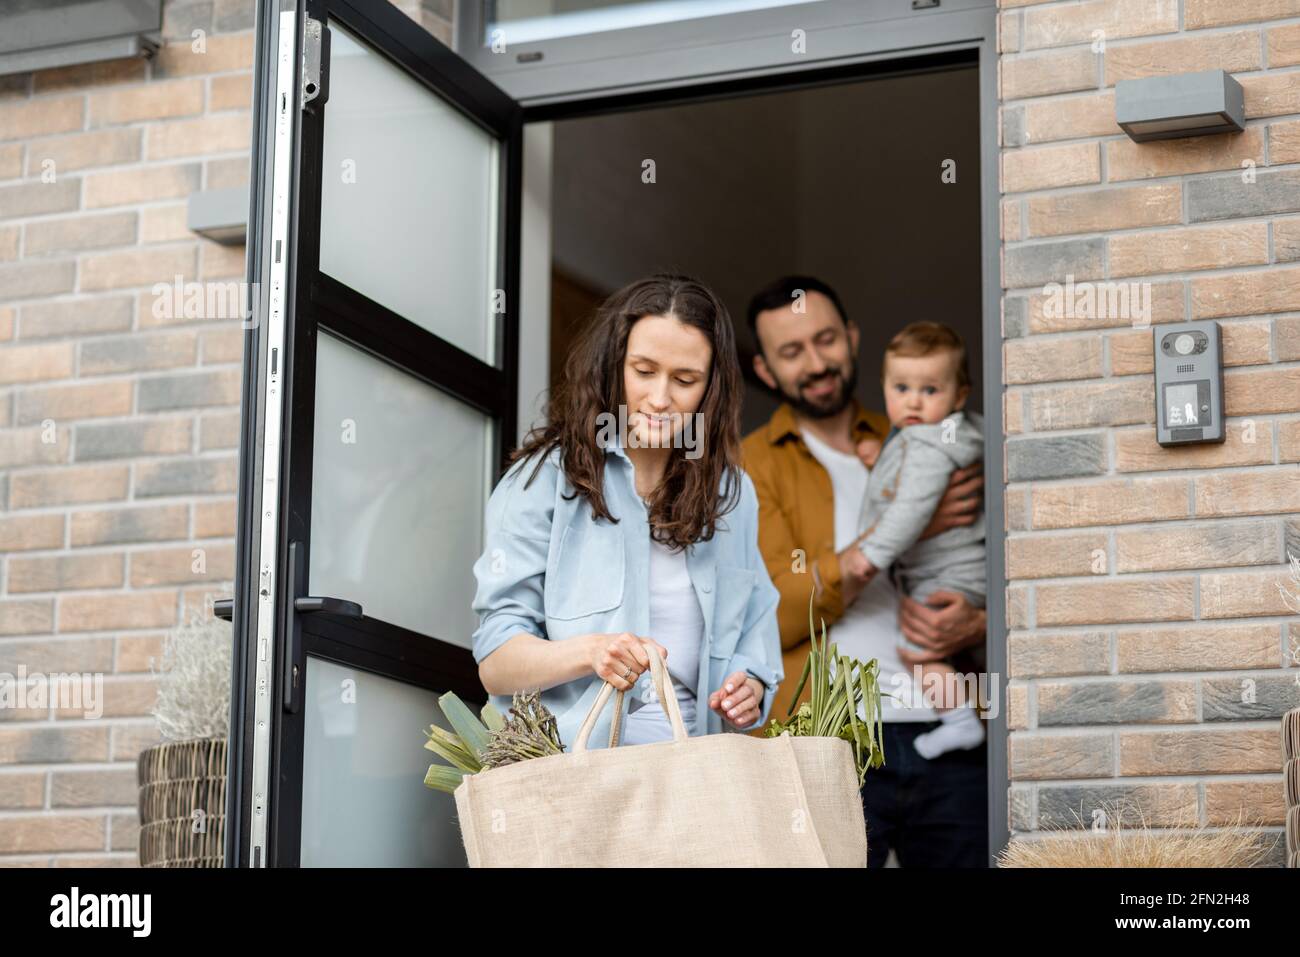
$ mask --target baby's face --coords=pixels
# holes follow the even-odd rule
[[[964,406],[970,389],[957,385],[957,356],[948,349],[921,357],[907,357],[888,354],[883,382],[887,414],[893,426],[901,428],[911,425],[937,423]]]

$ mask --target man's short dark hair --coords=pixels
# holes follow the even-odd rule
[[[749,303],[747,311],[747,322],[757,350],[761,355],[762,349],[756,326],[757,316],[761,312],[790,306],[795,299],[795,290],[802,290],[804,294],[815,291],[824,295],[833,303],[846,327],[848,320],[847,313],[837,293],[828,283],[814,277],[805,275],[789,275],[771,282],[754,294]]]

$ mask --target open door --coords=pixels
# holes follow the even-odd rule
[[[450,865],[465,862],[451,798],[422,784],[431,755],[421,730],[440,718],[436,696],[451,689],[470,703],[486,700],[471,653],[473,563],[481,551],[484,506],[516,433],[521,116],[518,104],[385,1],[285,0],[263,4],[257,32],[254,168],[248,250],[254,321],[246,332],[236,593],[232,609],[236,635],[226,856],[233,866]]]

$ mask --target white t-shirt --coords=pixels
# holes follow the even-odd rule
[[[665,545],[651,539],[649,569],[649,628],[648,635],[668,650],[667,669],[673,681],[683,720],[689,733],[696,716],[695,690],[704,638],[704,618],[687,569],[685,551],[673,552]],[[655,691],[651,673],[646,671],[633,689],[621,742],[629,745],[672,739],[671,726]]]
[[[898,655],[897,645],[902,639],[898,624],[899,595],[883,568],[846,609],[840,620],[826,626],[829,640],[838,645],[839,652],[864,662],[874,658],[878,659],[883,721],[935,721],[938,716],[934,709],[924,705],[912,706],[912,700],[922,700],[910,667],[904,665]],[[833,489],[835,551],[843,551],[860,532],[857,526],[870,471],[856,454],[845,453],[830,446],[809,432],[800,430],[812,456],[828,471]],[[884,694],[894,694],[898,700],[887,698]]]

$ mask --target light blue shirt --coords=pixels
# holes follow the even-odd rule
[[[552,451],[527,489],[524,484],[537,466],[537,457],[513,465],[492,493],[486,511],[484,552],[473,567],[478,587],[472,604],[480,623],[473,636],[473,654],[478,663],[521,631],[553,642],[588,633],[630,632],[648,638],[650,529],[646,506],[635,490],[633,465],[620,443],[607,446],[604,485],[606,507],[619,522],[596,521],[585,498],[575,495],[561,468],[559,450]],[[695,692],[698,708],[688,734],[701,735],[736,730],[706,704],[708,697],[734,671],[747,672],[765,685],[760,718],[747,731],[766,724],[777,685],[783,678],[776,610],[780,595],[767,572],[758,547],[758,501],[751,479],[742,472],[738,505],[720,519],[712,540],[693,543],[686,551],[687,567],[706,625]],[[604,682],[593,673],[543,691],[542,702],[556,716],[561,741],[571,751],[579,729]],[[612,698],[594,727],[589,747],[606,747],[614,708]],[[491,702],[505,714],[511,703],[511,696],[491,695]],[[622,703],[625,718],[629,695]]]

